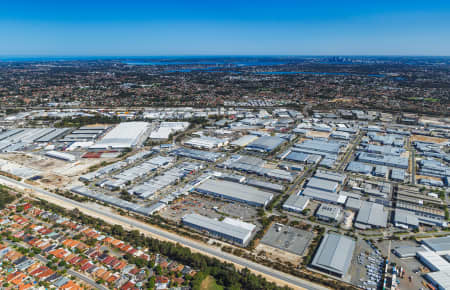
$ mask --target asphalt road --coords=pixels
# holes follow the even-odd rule
[[[416,184],[416,166],[415,155],[415,151],[413,150],[411,152],[412,164],[412,168],[411,172],[412,176],[411,182],[413,186],[414,185]]]
[[[17,186],[23,188],[27,188],[61,201],[72,204],[75,207],[88,210],[95,213],[100,216],[104,216],[113,220],[116,220],[129,225],[135,229],[146,231],[172,241],[173,242],[181,244],[196,250],[229,262],[248,268],[248,269],[268,275],[285,282],[302,288],[311,289],[328,289],[324,287],[299,278],[250,261],[221,251],[221,250],[207,246],[171,233],[165,231],[125,217],[97,209],[64,197],[47,191],[37,187],[21,182],[2,176],[0,176],[0,180],[15,184]]]
[[[68,268],[67,273],[83,281],[87,284],[97,289],[104,290],[110,290],[106,287],[96,283],[91,279],[77,272],[70,269],[69,270]]]
[[[305,179],[310,177],[312,172],[316,169],[317,166],[315,165],[311,165],[311,167],[309,168],[300,175],[294,182],[287,192],[290,195],[295,194],[298,189],[299,186]]]
[[[352,144],[351,146],[345,154],[341,162],[338,167],[338,171],[342,171],[347,162],[352,155],[355,150],[355,149],[359,144],[362,138],[362,134],[360,132],[355,139],[351,142]]]

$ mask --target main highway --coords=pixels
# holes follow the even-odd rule
[[[62,202],[58,206],[66,206],[63,204],[69,204],[73,207],[89,212],[94,213],[96,217],[111,221],[113,221],[118,224],[130,227],[134,229],[149,233],[188,247],[198,252],[202,252],[206,254],[239,266],[247,268],[257,274],[263,274],[274,278],[280,286],[284,283],[288,286],[300,289],[328,289],[322,286],[311,282],[273,269],[234,255],[223,252],[221,250],[206,245],[163,230],[133,219],[118,215],[95,207],[91,207],[87,205],[47,191],[35,186],[9,178],[4,176],[0,176],[0,183],[7,185],[13,185],[19,188],[34,191],[40,195]]]

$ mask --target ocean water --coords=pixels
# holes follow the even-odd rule
[[[123,61],[121,62],[128,65],[155,66],[181,65],[209,65],[238,67],[253,66],[267,66],[282,65],[290,62],[280,62],[258,61],[252,62],[230,61]]]
[[[358,74],[342,72],[321,72],[299,71],[277,71],[276,66],[288,64],[295,64],[298,60],[303,58],[290,57],[262,56],[168,56],[143,56],[139,57],[135,56],[0,56],[0,62],[35,62],[58,61],[108,60],[117,61],[127,65],[146,66],[197,65],[205,65],[208,67],[202,68],[194,68],[174,69],[166,70],[165,73],[173,73],[178,72],[187,73],[199,71],[210,72],[221,72],[237,74],[243,73],[232,69],[234,68],[256,66],[269,66],[274,67],[272,71],[254,72],[254,74],[267,75],[293,75],[297,74],[316,75],[327,75],[346,76],[353,75],[358,76],[381,77],[386,77],[382,74]]]

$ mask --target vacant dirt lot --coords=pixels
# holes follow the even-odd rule
[[[442,181],[442,179],[437,177],[428,176],[420,175],[416,175],[416,180],[421,179],[427,179],[439,181]]]
[[[42,177],[43,178],[36,182],[40,184],[45,188],[63,188],[72,183],[78,180],[80,175],[88,171],[89,167],[105,161],[105,158],[93,159],[80,159],[79,161],[72,163],[44,156],[38,153],[9,153],[7,154],[0,154],[0,158],[8,161],[12,164],[20,165],[37,170]],[[107,159],[108,162],[113,159]]]
[[[329,137],[331,133],[327,132],[313,131],[309,131],[306,135],[306,136],[311,137],[327,138]]]
[[[448,139],[443,138],[435,137],[420,135],[411,135],[411,141],[419,141],[426,142],[437,143],[438,144],[443,143],[448,141]]]
[[[14,162],[21,165],[35,169],[44,173],[49,173],[65,175],[70,176],[80,175],[90,167],[101,162],[106,159],[81,159],[74,163],[64,161],[48,157],[35,153],[9,153],[7,154],[1,154],[0,158]]]
[[[266,253],[264,254],[273,260],[280,260],[286,262],[290,262],[295,265],[299,265],[302,259],[303,258],[299,256],[277,248],[272,247],[268,245],[260,243],[256,248],[257,251],[260,252],[262,251]]]

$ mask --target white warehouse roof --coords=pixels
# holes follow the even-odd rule
[[[230,237],[243,241],[240,243],[244,244],[248,241],[252,233],[256,226],[252,224],[243,222],[238,220],[227,218],[221,221],[197,214],[186,214],[182,219],[183,222],[195,226],[213,233],[215,232],[223,235],[226,237]]]
[[[241,147],[245,146],[259,138],[255,135],[244,135],[238,139],[231,142],[231,145]]]
[[[104,136],[103,138],[94,145],[89,148],[92,149],[121,149],[134,147],[138,145],[143,141],[143,137],[149,128],[149,122],[125,122],[118,125]]]
[[[437,272],[427,273],[426,276],[427,279],[433,283],[433,284],[438,286],[439,288],[437,289],[450,289],[450,271],[439,271]]]
[[[450,270],[450,265],[445,259],[440,256],[435,252],[429,251],[420,251],[416,253],[416,254],[419,259],[420,260],[425,263],[428,268],[430,268],[430,270],[434,272],[439,271],[444,271],[449,272]]]

